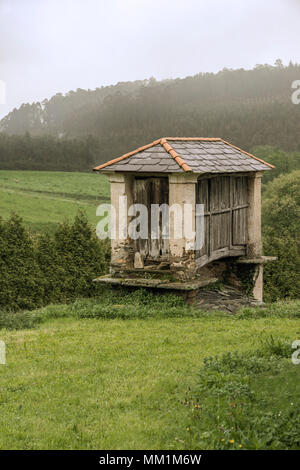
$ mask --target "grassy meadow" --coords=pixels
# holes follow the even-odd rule
[[[274,305],[262,311],[248,309],[237,315],[214,312],[203,312],[181,304],[170,295],[156,300],[138,293],[132,297],[129,313],[124,308],[129,297],[113,294],[97,299],[81,300],[69,305],[53,305],[27,314],[34,322],[18,330],[0,329],[0,339],[6,342],[7,364],[0,366],[0,449],[168,449],[275,448],[287,447],[285,435],[295,443],[299,436],[299,424],[291,418],[289,422],[296,437],[291,437],[285,423],[271,443],[265,437],[265,425],[256,422],[260,416],[273,422],[275,415],[293,406],[296,420],[300,405],[299,385],[300,367],[291,364],[291,342],[299,336],[299,302]],[[290,350],[286,359],[274,357],[262,363],[268,367],[255,372],[253,388],[258,397],[255,403],[246,394],[242,407],[250,406],[255,417],[242,419],[240,409],[236,409],[231,396],[224,402],[207,387],[195,406],[193,399],[199,388],[199,372],[206,357],[237,351],[242,356],[260,347],[263,342],[273,337],[286,342]],[[232,412],[238,412],[238,429],[225,421]],[[260,363],[260,358],[255,359],[255,364]],[[238,378],[243,377],[243,373],[238,372]],[[241,392],[243,398],[244,388],[242,383]],[[282,365],[277,371],[277,362]]]
[[[72,303],[51,305],[35,310],[0,311],[0,340],[6,344],[6,365],[0,364],[0,449],[167,449],[300,449],[300,365],[291,364],[292,342],[300,338],[300,301],[274,303],[261,308],[245,308],[235,314],[212,311],[208,312],[189,306],[178,296],[153,294],[139,289],[133,292],[100,288],[92,299],[78,299]],[[90,223],[95,226],[97,222],[96,209],[99,203],[109,201],[109,183],[103,175],[80,173],[17,171],[0,171],[0,197],[1,217],[6,218],[13,212],[18,213],[32,232],[54,232],[58,223],[67,220],[71,221],[79,210],[84,210]],[[72,266],[69,258],[67,266],[76,267],[70,274],[72,280],[76,278],[77,262]],[[21,270],[21,279],[28,279]],[[74,243],[67,233],[65,239]],[[61,302],[72,302],[68,297]],[[53,285],[61,280],[55,277]]]
[[[109,201],[109,182],[105,176],[94,173],[81,173],[30,171],[1,171],[0,173],[0,214],[2,218],[8,218],[12,212],[16,212],[23,218],[25,225],[34,232],[45,231],[54,231],[57,224],[65,220],[72,220],[79,210],[84,210],[91,224],[97,225],[96,209],[98,204]]]

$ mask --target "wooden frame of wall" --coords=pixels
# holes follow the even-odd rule
[[[249,205],[248,196],[248,174],[239,174],[219,175],[204,175],[198,178],[198,182],[196,186],[196,204],[204,204],[205,236],[204,245],[201,250],[197,251],[195,255],[197,267],[199,268],[219,258],[246,255],[248,239],[248,209]]]

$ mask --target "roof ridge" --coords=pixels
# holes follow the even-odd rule
[[[251,154],[228,142],[222,139],[220,139],[220,141],[241,152],[262,163],[267,165],[268,166],[272,168],[275,168],[275,166],[265,161],[264,160],[257,157],[252,154]]]
[[[164,148],[172,157],[176,162],[184,171],[189,172],[187,171],[192,171],[188,164],[183,160],[180,156],[167,141],[167,138],[162,138],[160,142],[161,144]]]

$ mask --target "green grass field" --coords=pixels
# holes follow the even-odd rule
[[[54,231],[57,224],[65,220],[72,220],[79,210],[84,210],[91,224],[97,225],[96,209],[98,204],[109,201],[109,182],[105,176],[94,173],[43,172],[35,171],[0,171],[0,201],[1,217],[6,218],[13,212],[17,213],[23,218],[25,225],[33,231]]]
[[[156,295],[139,291],[132,293],[103,290],[93,299],[80,299],[69,305],[51,305],[37,311],[0,313],[0,341],[5,341],[7,364],[0,367],[0,449],[261,449],[300,448],[300,366],[292,365],[290,344],[300,337],[300,301],[269,305],[266,309],[246,309],[235,315],[218,312],[204,312],[186,305],[177,297]],[[12,211],[18,213],[33,232],[54,231],[57,223],[74,218],[79,209],[85,211],[91,224],[97,224],[96,210],[98,203],[109,201],[109,185],[105,176],[94,174],[51,172],[0,171],[0,205],[2,218],[9,217]],[[279,353],[271,358],[256,351],[273,338]],[[240,358],[235,358],[215,359],[229,352],[238,352]],[[282,356],[279,342],[289,349],[287,356]],[[210,366],[205,370],[204,358],[213,356]]]
[[[34,329],[14,331],[0,330],[0,339],[5,341],[7,349],[7,365],[0,365],[0,449],[180,449],[219,448],[223,443],[210,418],[219,401],[208,396],[210,414],[204,413],[205,420],[201,422],[201,410],[186,406],[184,402],[197,387],[200,368],[205,357],[235,350],[242,354],[261,346],[261,341],[272,336],[290,341],[299,337],[299,302],[291,304],[292,315],[284,316],[289,304],[269,308],[262,317],[249,310],[244,316],[216,313],[206,314],[200,311],[186,310],[181,317],[163,318],[164,300],[156,306],[157,312],[148,318],[109,319],[79,318],[72,314],[72,306],[47,307],[40,312],[46,319]],[[278,400],[281,407],[285,406],[283,396],[293,397],[295,408],[300,406],[299,388],[300,366],[295,366],[287,359],[282,374],[257,375],[257,386],[262,392],[267,386],[267,394],[261,401],[262,412],[267,409],[277,410]],[[93,310],[96,300],[79,302],[77,312]],[[113,301],[115,309],[124,301],[116,296]],[[238,449],[242,439],[230,447]],[[228,443],[232,437],[230,429],[226,439]],[[246,437],[242,445],[247,448]],[[52,319],[53,314],[62,318]]]

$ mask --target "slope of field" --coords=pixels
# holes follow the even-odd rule
[[[201,422],[192,409],[184,404],[186,397],[197,384],[199,370],[205,357],[232,351],[245,352],[259,347],[262,340],[273,336],[292,340],[296,339],[299,331],[299,318],[273,318],[271,308],[264,319],[250,315],[247,319],[215,313],[177,318],[151,318],[122,320],[61,318],[49,319],[36,329],[15,331],[0,330],[0,339],[5,341],[7,350],[7,365],[0,365],[1,392],[0,437],[0,449],[192,449],[199,448],[199,437],[197,428]],[[293,392],[288,386],[295,387],[299,380],[300,366],[293,366],[289,364],[279,393]],[[213,436],[201,433],[201,448],[211,448]],[[50,306],[53,317],[58,307]],[[293,403],[296,408],[298,398],[294,393]],[[266,395],[261,406],[265,406],[269,399]],[[222,445],[219,438],[215,446]]]
[[[34,231],[47,230],[54,230],[57,223],[74,218],[79,209],[86,213],[91,224],[97,224],[96,209],[99,203],[109,201],[109,182],[105,176],[96,174],[55,172],[21,171],[0,171],[0,203],[1,217],[6,218],[13,212],[19,214],[23,219],[26,225]]]

